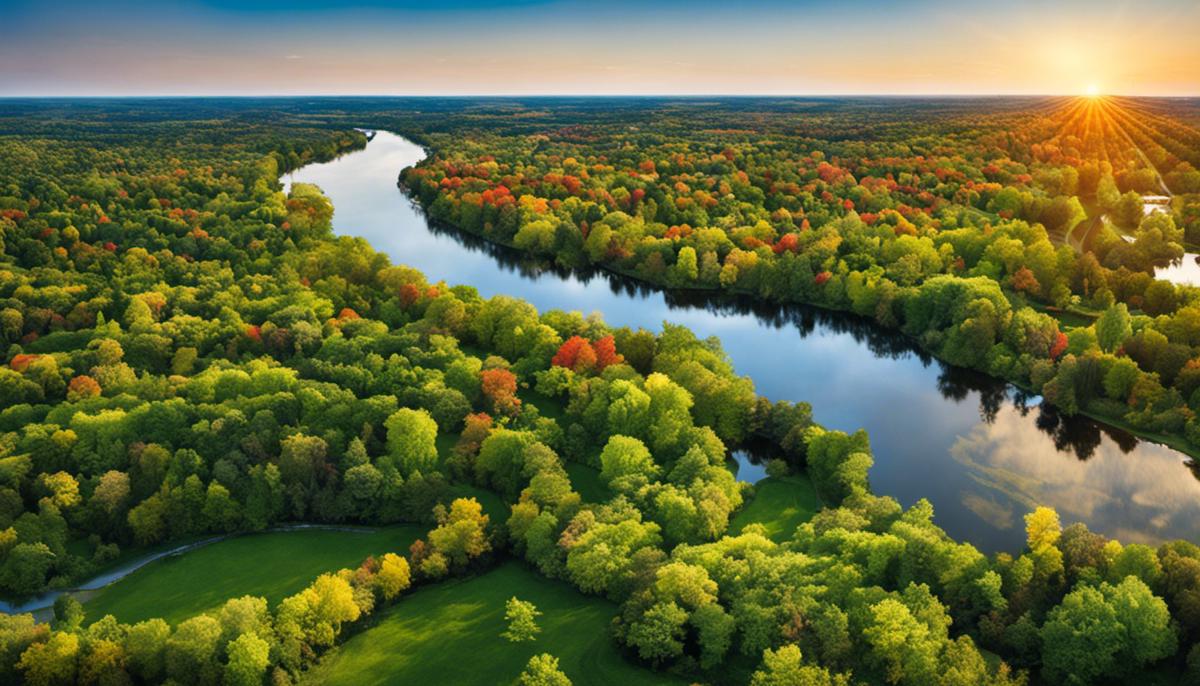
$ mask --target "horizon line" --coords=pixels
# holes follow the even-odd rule
[[[559,97],[598,98],[767,98],[771,97],[784,98],[983,98],[1112,97],[1191,99],[1200,98],[1200,93],[1188,94],[1143,94],[1103,93],[1099,94],[1069,93],[882,93],[859,92],[763,93],[655,93],[647,92],[625,93],[558,93],[530,92],[526,93],[436,93],[411,94],[323,93],[140,93],[90,94],[0,94],[0,100],[97,99],[172,99],[195,98],[394,98],[551,98]]]

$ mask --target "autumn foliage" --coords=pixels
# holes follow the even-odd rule
[[[465,425],[455,449],[459,454],[470,455],[477,454],[483,442],[491,432],[494,424],[492,417],[486,413],[472,413],[465,418]]]
[[[616,351],[614,338],[610,335],[601,338],[592,343],[579,336],[573,336],[564,342],[552,359],[552,365],[568,368],[581,373],[593,371],[598,372],[613,364],[623,362],[624,358]]]
[[[35,354],[28,354],[22,353],[14,356],[10,362],[10,368],[18,372],[25,372],[32,363],[42,356],[41,355]]]
[[[411,283],[407,283],[400,287],[399,296],[400,302],[405,309],[411,306],[420,298],[421,293],[417,286]]]
[[[90,376],[84,375],[80,375],[71,379],[68,385],[67,396],[70,401],[74,402],[85,399],[98,396],[101,392],[101,388],[98,382]]]
[[[520,399],[516,397],[517,383],[516,376],[509,370],[500,368],[484,370],[481,374],[481,389],[483,394],[491,403],[496,414],[505,415],[515,414],[521,403]]]
[[[1037,293],[1040,289],[1040,285],[1036,278],[1030,269],[1026,267],[1022,267],[1011,275],[1011,285],[1014,290],[1030,294]]]
[[[1060,331],[1057,333],[1055,341],[1050,350],[1050,359],[1058,359],[1066,349],[1068,345],[1068,336]]]

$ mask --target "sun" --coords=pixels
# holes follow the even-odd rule
[[[1099,97],[1101,93],[1098,84],[1092,83],[1086,86],[1085,90],[1085,94],[1087,97],[1094,98]]]

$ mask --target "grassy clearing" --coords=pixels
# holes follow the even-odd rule
[[[765,527],[770,538],[778,542],[790,539],[796,527],[810,519],[823,506],[808,475],[800,474],[783,477],[769,477],[758,482],[755,487],[755,495],[730,522],[730,535],[737,535],[747,524],[758,523]]]
[[[495,525],[505,525],[511,513],[511,508],[496,492],[473,485],[461,483],[451,483],[450,496],[445,503],[449,508],[450,500],[457,498],[475,498],[480,504],[485,514],[489,516],[491,523]]]
[[[88,619],[93,621],[111,613],[121,621],[131,623],[154,617],[176,622],[218,606],[229,598],[250,595],[265,597],[272,604],[304,588],[322,573],[357,565],[368,555],[389,552],[406,553],[410,543],[424,533],[423,527],[404,525],[360,532],[312,529],[271,532],[230,538],[178,555],[157,560],[97,592],[85,605]]]
[[[555,398],[550,397],[531,389],[519,389],[518,396],[523,402],[534,405],[538,410],[540,415],[557,421],[562,420],[565,416],[565,411],[562,402]]]
[[[687,683],[635,665],[621,655],[607,628],[618,607],[602,598],[583,595],[565,583],[542,578],[519,563],[509,562],[483,575],[439,584],[416,592],[382,614],[373,625],[349,639],[312,671],[306,683],[363,686],[371,684],[424,684],[489,685],[514,683],[530,657],[546,651],[560,659],[560,667],[576,686],[620,684],[624,685]],[[537,621],[543,630],[535,642],[512,644],[500,635],[505,628],[504,602],[514,595],[535,604],[543,614]]]
[[[613,497],[613,493],[601,479],[599,470],[587,465],[566,460],[564,467],[570,479],[573,489],[580,494],[584,502],[590,502],[595,503],[606,502]]]

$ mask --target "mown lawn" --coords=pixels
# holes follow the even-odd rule
[[[731,535],[737,535],[747,524],[760,523],[765,527],[770,538],[778,542],[790,540],[796,527],[810,519],[822,506],[811,481],[806,474],[781,477],[769,477],[757,482],[755,496],[731,521],[729,530]]]
[[[605,599],[583,595],[563,582],[544,579],[518,562],[509,562],[481,576],[439,584],[415,592],[384,612],[374,625],[351,637],[312,671],[305,683],[362,686],[373,684],[420,684],[493,685],[514,683],[530,657],[544,651],[560,659],[560,667],[576,686],[599,685],[682,684],[687,682],[637,666],[621,655],[607,628],[618,607]],[[514,645],[499,635],[505,628],[504,602],[514,595],[535,604],[543,614],[538,620],[542,630],[536,641]]]
[[[221,541],[178,555],[157,560],[99,591],[84,605],[88,621],[95,621],[110,613],[123,622],[131,623],[160,616],[173,623],[218,606],[230,598],[248,595],[265,597],[272,605],[307,586],[322,573],[357,565],[368,555],[392,552],[405,555],[411,542],[424,534],[426,527],[403,525],[371,530],[356,531],[307,529],[246,535]]]

